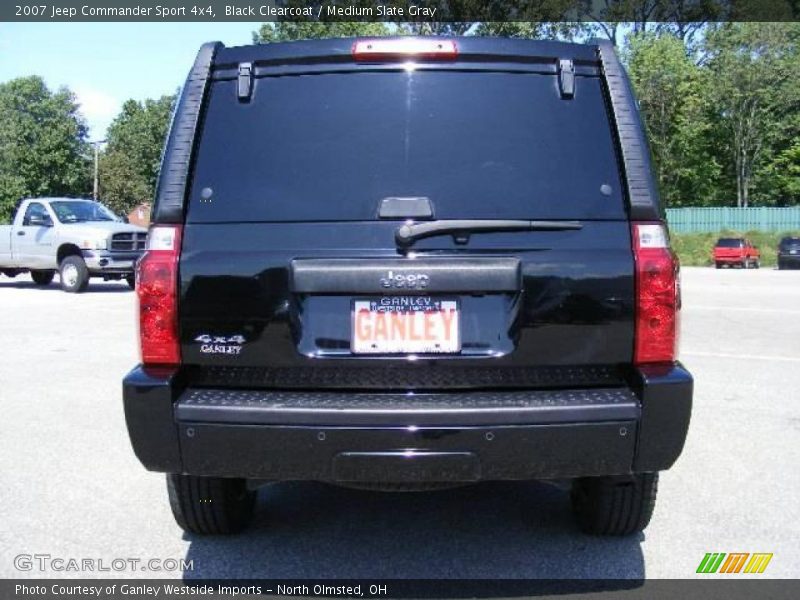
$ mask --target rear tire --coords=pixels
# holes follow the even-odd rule
[[[252,519],[256,493],[247,489],[246,481],[242,479],[235,479],[174,474],[167,474],[167,489],[171,510],[178,525],[187,532],[206,535],[234,534],[245,528]]]
[[[71,293],[79,293],[85,291],[88,285],[90,274],[82,257],[75,255],[64,257],[60,265],[60,277],[62,290]]]
[[[573,510],[580,528],[586,533],[597,535],[608,535],[621,536],[643,531],[649,523],[654,509],[657,491],[658,473],[642,473],[630,476],[581,478],[573,481],[571,498]]]
[[[135,289],[135,276],[136,275],[132,274],[126,276],[125,279],[128,285],[131,289]]]
[[[718,262],[716,262],[715,265],[716,269],[721,269],[722,267],[722,263]]]
[[[50,284],[54,278],[55,272],[54,270],[32,270],[30,274],[35,284],[39,286],[45,286]]]
[[[753,264],[753,268],[758,269],[760,268],[760,259],[755,259],[754,263]]]

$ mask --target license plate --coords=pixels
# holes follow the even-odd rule
[[[799,252],[795,249],[790,249],[789,253],[792,254],[796,254]]]
[[[354,300],[352,308],[352,328],[351,349],[353,353],[374,354],[387,354],[456,353],[460,351],[460,313],[457,300],[417,296],[388,296],[379,298]]]

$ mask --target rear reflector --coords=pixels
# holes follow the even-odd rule
[[[428,60],[455,60],[458,54],[456,42],[452,40],[433,40],[408,37],[410,38],[380,39],[360,40],[353,43],[352,54],[356,61],[367,61],[371,62],[403,60],[409,59]]]
[[[152,226],[148,234],[147,249],[137,264],[136,287],[139,303],[139,322],[141,357],[143,365],[176,365],[180,363],[180,351],[177,322],[177,295],[178,263],[181,235],[181,228],[177,226]]]
[[[678,335],[678,312],[680,307],[679,268],[677,259],[670,249],[666,227],[660,223],[633,223],[632,228],[636,274],[636,323],[634,363],[638,365],[649,363],[672,362],[676,359]]]

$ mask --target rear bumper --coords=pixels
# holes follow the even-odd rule
[[[713,261],[717,263],[728,264],[742,264],[743,261],[747,260],[747,258],[743,256],[732,256],[728,257],[714,257]]]
[[[776,256],[779,263],[785,265],[800,266],[800,254],[788,254],[780,253]]]
[[[135,453],[146,468],[156,471],[269,480],[316,480],[336,482],[383,481],[402,482],[564,478],[662,470],[670,467],[682,450],[688,427],[692,395],[692,378],[681,365],[645,368],[631,375],[629,387],[582,390],[492,392],[465,392],[431,395],[322,393],[214,390],[186,388],[180,374],[137,367],[124,379],[123,394],[127,425]]]

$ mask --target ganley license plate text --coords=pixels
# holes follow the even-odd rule
[[[454,300],[444,300],[427,297],[410,296],[406,297],[387,297],[354,301],[352,317],[352,339],[351,348],[354,353],[453,353],[460,351],[459,318],[458,303]]]

